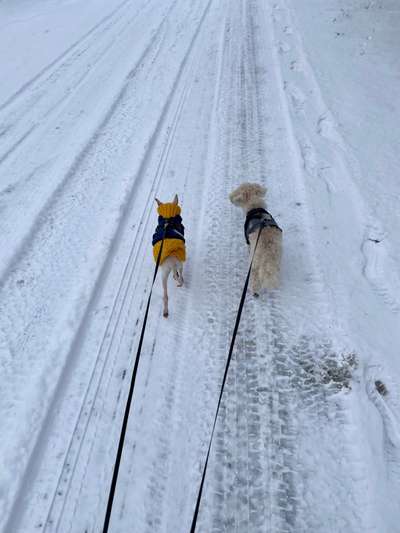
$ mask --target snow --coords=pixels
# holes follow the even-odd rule
[[[228,202],[228,193],[243,180],[260,181],[268,187],[268,208],[285,232],[281,288],[256,300],[248,295],[213,441],[197,532],[396,532],[400,515],[400,285],[399,144],[397,130],[400,112],[398,55],[400,8],[391,0],[249,0],[203,0],[199,1],[113,0],[0,0],[0,384],[1,439],[0,444],[0,531],[5,533],[101,531],[129,381],[154,266],[150,244],[156,221],[155,195],[165,202],[178,192],[187,238],[186,287],[170,287],[170,318],[163,319],[159,281],[153,297],[109,531],[144,533],[189,531],[247,262],[242,213]],[[380,395],[374,381],[383,381],[388,394]]]

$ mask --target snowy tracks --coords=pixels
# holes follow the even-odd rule
[[[157,18],[151,9],[134,9],[130,6],[122,14],[118,12],[76,46],[59,65],[27,87],[15,100],[0,113],[0,122],[5,124],[6,131],[1,138],[0,169],[5,178],[0,199],[2,203],[1,237],[4,243],[9,242],[12,233],[13,246],[7,246],[0,267],[0,276],[5,277],[33,237],[32,233],[71,177],[71,173],[94,142],[98,131],[102,130],[110,108],[115,104],[115,96],[123,89],[133,64],[141,62],[143,53],[163,18]],[[148,21],[148,31],[136,38],[131,37],[143,24],[143,19]],[[132,54],[126,54],[126,49],[132,49]],[[104,89],[100,92],[96,89],[100,86]],[[9,223],[17,218],[18,223]]]
[[[176,127],[168,114],[171,108],[173,118],[180,106],[185,70],[194,40],[209,5],[205,3],[194,10],[172,1],[169,6],[146,11],[146,24],[137,22],[138,26],[147,29],[140,32],[138,62],[131,64],[121,88],[112,97],[112,104],[93,133],[76,155],[55,195],[47,202],[26,247],[22,248],[17,261],[9,271],[3,285],[2,307],[8,306],[2,314],[2,345],[7,373],[15,378],[9,391],[19,420],[29,418],[32,425],[19,436],[29,441],[29,451],[17,465],[11,448],[2,450],[14,481],[9,480],[8,491],[10,499],[6,504],[2,516],[7,519],[7,512],[20,482],[22,486],[6,526],[16,530],[27,519],[27,524],[36,523],[39,529],[46,525],[43,519],[34,519],[36,507],[26,507],[25,497],[29,493],[44,455],[50,452],[50,458],[59,463],[60,444],[65,438],[64,425],[74,424],[74,413],[81,414],[77,427],[77,441],[85,436],[87,419],[103,375],[102,365],[109,356],[107,347],[111,331],[106,332],[102,342],[101,327],[106,324],[111,310],[118,311],[121,299],[113,306],[111,294],[115,292],[115,283],[124,271],[129,243],[142,243],[143,224],[150,212],[149,200],[162,176],[147,167],[151,155],[163,148],[156,141],[169,120],[173,133]],[[48,500],[57,466],[50,460],[48,469],[41,470],[43,488],[34,492],[41,505]],[[74,455],[81,452],[79,444],[71,442],[71,456],[65,462],[60,483],[64,488],[74,470]],[[17,443],[19,434],[7,410],[3,415],[8,429]],[[105,303],[101,298],[106,280],[110,276],[113,286],[106,291]],[[63,403],[67,398],[74,398],[72,411]],[[124,274],[124,279],[132,279],[132,264]],[[79,390],[85,405],[81,408],[76,402]],[[86,334],[94,344],[82,348]],[[12,391],[15,386],[20,392],[19,404]],[[147,240],[151,232],[149,227],[146,233],[146,257],[148,253]],[[117,315],[108,321],[111,328],[114,320],[120,323]],[[128,63],[129,57],[125,50],[122,63]],[[76,371],[81,379],[70,382]],[[145,216],[142,220],[135,215],[143,210]],[[58,524],[58,517],[52,517],[51,523]],[[57,171],[62,175],[64,161]],[[148,173],[153,176],[149,182],[145,177]],[[89,386],[87,397],[82,392]],[[64,495],[64,489],[59,489],[59,496]]]
[[[215,183],[223,182],[227,192],[238,182],[247,179],[264,181],[269,189],[270,210],[279,205],[276,215],[284,229],[283,289],[256,302],[249,296],[242,321],[236,352],[228,379],[211,455],[199,525],[199,531],[324,531],[328,529],[346,531],[368,530],[372,523],[368,508],[366,473],[359,461],[353,442],[355,433],[346,401],[356,373],[357,357],[347,349],[341,321],[337,315],[339,287],[334,286],[333,294],[320,243],[324,242],[318,211],[313,201],[308,172],[318,164],[319,148],[300,137],[306,129],[296,116],[303,104],[303,93],[299,90],[293,91],[293,98],[287,98],[286,70],[281,57],[292,49],[286,42],[294,34],[285,10],[254,1],[230,7],[226,28],[235,38],[225,50],[231,74],[225,74],[225,89],[219,111],[220,121],[217,153],[226,164]],[[241,215],[235,212],[232,218],[233,227],[224,222],[224,238],[238,245],[237,253],[226,255],[225,261],[232,261],[232,271],[220,291],[230,294],[230,304],[227,310],[228,324],[232,324],[245,271],[243,238],[240,231],[243,221]],[[282,34],[274,38],[269,21],[282,25]],[[217,174],[219,168],[217,157],[214,167]]]
[[[379,513],[368,490],[368,468],[375,468],[369,461],[367,449],[359,436],[362,420],[359,415],[359,397],[345,388],[346,395],[335,393],[335,375],[341,382],[348,375],[358,378],[356,369],[370,354],[362,350],[367,344],[361,341],[360,334],[368,337],[370,325],[358,309],[373,310],[376,306],[389,322],[393,324],[397,309],[387,297],[379,301],[365,281],[369,273],[363,250],[366,232],[376,217],[359,188],[358,163],[338,131],[334,118],[327,106],[302,44],[301,37],[287,2],[273,2],[267,15],[272,22],[275,70],[282,92],[282,106],[286,111],[286,126],[293,157],[293,174],[296,178],[297,210],[304,213],[294,246],[302,246],[305,237],[306,253],[299,264],[310,270],[306,278],[311,285],[298,302],[294,302],[292,297],[297,291],[295,286],[290,297],[282,290],[280,308],[285,320],[289,320],[290,328],[298,331],[298,339],[288,337],[285,344],[294,377],[309,374],[303,385],[312,384],[317,374],[320,391],[309,389],[307,393],[313,411],[320,413],[314,421],[308,414],[303,421],[304,403],[294,390],[295,382],[289,379],[290,388],[295,395],[290,403],[297,406],[296,452],[298,465],[304,472],[296,486],[303,491],[297,513],[298,528],[323,531],[331,521],[339,531],[357,531],[361,522],[363,530],[374,529]],[[312,436],[317,427],[324,444],[318,450],[313,447]],[[386,262],[386,275],[380,278],[379,296],[384,295],[385,277],[390,276],[390,265]],[[311,469],[310,456],[318,466],[313,474],[305,475]],[[329,474],[334,470],[340,473],[336,479]],[[331,499],[320,498],[324,494],[331,494]],[[291,244],[286,241],[285,251],[290,250]],[[325,512],[313,514],[314,507]],[[284,311],[290,301],[291,312]],[[297,224],[290,224],[291,234]],[[297,314],[298,323],[291,322]],[[343,459],[348,463],[342,470]],[[317,486],[326,487],[319,492]]]
[[[400,278],[397,271],[388,235],[371,200],[363,191],[360,165],[341,133],[333,115],[325,102],[314,72],[303,46],[301,37],[290,9],[285,1],[275,2],[271,10],[275,36],[275,46],[279,59],[283,83],[288,104],[295,138],[306,178],[305,187],[314,219],[314,234],[328,252],[327,256],[331,257],[337,254],[349,258],[350,276],[354,278],[354,284],[363,284],[363,293],[373,289],[377,297],[377,304],[391,321],[399,311]],[[349,298],[340,282],[341,270],[335,267],[336,261],[326,261],[323,268],[327,284],[334,288],[333,299],[339,309],[349,308]],[[366,294],[362,299],[365,307]],[[370,285],[365,287],[364,280]]]
[[[255,301],[249,294],[215,434],[198,525],[199,532],[354,532],[379,530],[382,505],[375,504],[373,487],[379,473],[367,444],[359,408],[364,400],[382,429],[374,443],[384,435],[382,470],[388,473],[387,489],[398,487],[398,403],[393,382],[383,376],[390,395],[381,397],[374,384],[378,369],[371,365],[363,383],[357,366],[364,356],[358,340],[369,328],[388,332],[398,318],[398,278],[387,232],[359,189],[358,165],[325,103],[287,2],[208,0],[190,6],[183,0],[164,2],[125,1],[17,92],[0,110],[1,170],[6,176],[0,199],[3,244],[0,329],[3,435],[0,450],[3,461],[1,527],[5,531],[96,532],[101,529],[136,341],[153,266],[150,244],[155,221],[154,196],[166,199],[177,191],[182,201],[188,251],[184,288],[171,290],[171,317],[163,321],[158,283],[155,289],[111,524],[113,532],[155,533],[188,531],[247,262],[240,212],[229,203],[228,192],[243,180],[257,180],[267,185],[269,207],[285,231],[282,289]],[[375,305],[379,316],[367,316]]]

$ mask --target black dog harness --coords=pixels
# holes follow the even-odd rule
[[[163,240],[163,238],[168,239],[177,239],[185,242],[184,233],[184,227],[182,223],[182,219],[180,215],[175,216],[170,218],[165,218],[159,215],[158,220],[158,224],[155,231],[153,235],[152,244],[153,246],[158,242]],[[168,224],[166,230],[164,236],[164,229],[166,224]]]
[[[249,235],[254,232],[261,227],[275,227],[281,231],[282,231],[270,213],[263,208],[257,208],[251,210],[247,213],[244,228],[245,237],[247,244],[250,244],[249,239]]]

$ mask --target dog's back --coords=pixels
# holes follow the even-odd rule
[[[258,244],[253,263],[251,277],[251,285],[254,295],[258,295],[259,291],[264,288],[269,289],[274,289],[278,287],[280,282],[280,268],[282,249],[282,232],[271,215],[266,210],[266,206],[264,198],[267,190],[264,186],[256,183],[242,183],[238,188],[231,192],[230,197],[231,202],[237,206],[242,208],[246,216],[245,231],[246,237],[250,244],[250,257],[253,257],[255,244],[257,240],[259,228],[262,228]],[[253,218],[255,214],[256,221],[248,222],[249,217]],[[264,215],[268,220],[264,221]]]
[[[280,281],[280,269],[282,250],[282,231],[275,227],[267,227],[262,230],[257,250],[255,256],[253,266],[260,271],[260,277],[261,287],[267,289],[275,289],[279,287]]]
[[[164,237],[162,252],[160,262],[161,266],[168,257],[173,256],[183,263],[186,259],[186,253],[184,233],[184,228],[181,217],[181,209],[177,202],[162,203],[157,199],[158,205],[157,211],[159,215],[158,222],[152,241],[153,247],[153,253],[154,259],[156,262],[160,251],[163,238]]]

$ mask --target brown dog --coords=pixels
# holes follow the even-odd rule
[[[229,198],[233,204],[242,208],[246,216],[245,232],[247,241],[250,246],[250,258],[253,257],[254,250],[260,225],[262,228],[258,244],[254,257],[251,276],[251,286],[253,294],[258,297],[261,288],[274,289],[279,286],[280,278],[280,268],[282,252],[282,232],[272,217],[266,210],[266,204],[264,199],[267,189],[256,183],[243,183],[230,194]]]

